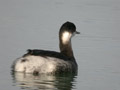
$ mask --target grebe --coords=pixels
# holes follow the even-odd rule
[[[59,42],[60,52],[51,51],[41,50],[36,50],[38,49],[30,50],[29,48],[28,52],[21,57],[14,61],[13,65],[12,66],[14,72],[21,72],[26,73],[39,74],[44,73],[48,74],[65,73],[73,73],[77,72],[78,66],[74,57],[74,56],[71,44],[71,40],[72,36],[76,35],[74,34],[79,34],[81,33],[76,31],[76,26],[71,22],[67,22],[63,24],[60,29],[59,34]]]

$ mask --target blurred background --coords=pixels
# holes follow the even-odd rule
[[[120,29],[120,0],[0,0],[0,90],[17,90],[26,89],[27,86],[31,90],[35,90],[36,88],[42,90],[46,90],[50,89],[55,90],[120,90]],[[19,57],[26,53],[26,49],[43,49],[48,50],[59,51],[59,46],[58,33],[61,26],[65,21],[70,21],[74,23],[77,27],[77,31],[81,31],[81,34],[76,36],[72,39],[72,44],[75,57],[79,67],[78,75],[73,76],[69,76],[70,78],[64,77],[66,76],[58,77],[53,76],[47,77],[49,76],[44,76],[45,80],[41,80],[41,77],[35,77],[27,75],[19,75],[15,76],[11,75],[11,66],[14,60]],[[67,84],[63,85],[63,84],[67,80]],[[39,86],[42,84],[44,86]],[[29,85],[25,83],[29,83]],[[63,87],[62,89],[59,87]],[[49,87],[47,86],[52,85]]]

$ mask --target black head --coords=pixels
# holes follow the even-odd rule
[[[72,37],[76,34],[80,34],[80,33],[76,31],[76,26],[71,22],[65,22],[61,27],[59,32],[59,36],[60,42],[64,44],[68,44],[71,40]]]
[[[76,31],[76,26],[73,24],[75,23],[69,22],[68,21],[66,22],[62,25],[60,29],[60,33],[64,32],[65,31],[69,32],[73,34],[74,33],[78,34],[80,33]]]

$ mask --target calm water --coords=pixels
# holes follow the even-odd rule
[[[120,0],[18,0],[0,0],[0,90],[59,90],[120,90],[120,29]],[[81,32],[81,34],[76,36],[72,39],[73,48],[76,59],[79,66],[78,75],[58,75],[60,76],[47,75],[33,76],[29,74],[23,75],[25,74],[16,73],[15,75],[11,74],[11,66],[13,61],[17,58],[21,56],[25,53],[27,49],[45,49],[59,51],[58,42],[59,44],[58,37],[58,32],[61,25],[67,21],[71,21],[75,23],[77,30]]]

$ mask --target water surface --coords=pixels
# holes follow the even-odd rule
[[[0,90],[24,90],[29,89],[33,90],[37,89],[54,90],[63,90],[63,88],[66,90],[120,90],[120,31],[120,0],[59,0],[61,1],[55,0],[50,1],[48,0],[19,0],[21,1],[13,0],[0,0]],[[13,75],[11,73],[11,68],[10,68],[12,64],[15,59],[21,56],[25,53],[27,49],[43,49],[59,51],[58,31],[61,25],[67,21],[72,21],[76,26],[78,31],[82,33],[72,39],[73,48],[76,59],[79,66],[78,75],[58,76],[45,76],[47,75],[37,76],[25,75],[21,74]]]

